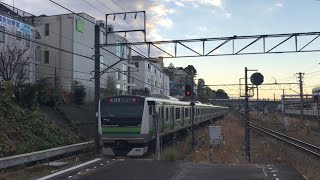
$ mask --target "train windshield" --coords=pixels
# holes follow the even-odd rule
[[[128,96],[121,97],[123,96],[119,97],[114,97],[108,98],[101,100],[101,104],[100,108],[101,112],[101,117],[102,125],[107,125],[128,126],[136,126],[141,124],[144,105],[144,98],[140,97]]]

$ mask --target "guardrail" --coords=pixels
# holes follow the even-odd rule
[[[85,142],[56,148],[29,153],[12,156],[1,158],[0,159],[0,169],[16,166],[37,161],[43,160],[54,157],[70,153],[76,152],[90,148],[91,145],[95,145],[93,140],[91,141]]]

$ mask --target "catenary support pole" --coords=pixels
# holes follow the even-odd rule
[[[99,119],[98,112],[100,96],[100,27],[99,25],[95,25],[95,36],[94,34],[95,40],[95,49],[94,53],[95,63],[94,80],[95,78],[95,101],[96,119],[96,128],[95,126],[96,132],[96,137],[95,139],[97,151],[99,151],[100,147],[99,141],[100,143],[99,131],[99,127],[98,121],[99,123],[98,117]]]

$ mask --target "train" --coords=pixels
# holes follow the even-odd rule
[[[161,137],[165,137],[186,129],[190,129],[192,122],[192,108],[189,102],[169,98],[149,97],[134,95],[118,95],[101,99],[99,100],[98,115],[98,126],[99,136],[103,154],[113,156],[121,155],[126,156],[142,156],[147,153],[150,145],[156,138],[156,119],[158,119]],[[229,111],[228,107],[210,105],[197,102],[194,105],[194,125],[196,126],[222,116],[226,115]],[[150,106],[150,102],[154,103]]]

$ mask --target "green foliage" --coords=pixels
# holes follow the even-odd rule
[[[74,81],[74,92],[73,96],[74,98],[74,102],[77,104],[83,104],[86,96],[86,91],[84,86],[78,81]]]
[[[223,90],[222,89],[218,89],[216,92],[216,97],[222,99],[229,99],[229,97],[227,93]]]
[[[79,138],[78,135],[65,132],[64,130],[57,127],[54,123],[49,121],[46,115],[38,110],[34,110],[23,108],[14,103],[14,101],[6,96],[7,92],[5,92],[0,94],[0,124],[1,122],[0,131],[0,158],[7,156],[41,150],[63,145],[70,144],[77,142]]]
[[[166,160],[170,161],[174,161],[178,159],[178,151],[176,149],[172,148],[168,148],[164,150],[163,155],[163,159]]]
[[[107,88],[102,90],[102,96],[104,97],[108,97],[116,95],[119,93],[117,88],[116,87],[116,83],[112,76],[108,76],[107,79]]]
[[[34,108],[38,107],[37,97],[38,98],[37,88],[36,86],[29,83],[30,84],[24,84],[20,86],[15,88],[15,96],[18,103],[22,106],[26,108],[34,109]]]
[[[38,103],[42,105],[46,105],[54,108],[58,106],[62,101],[62,96],[57,89],[52,86],[46,79],[42,79],[37,81],[36,86],[35,84],[38,94],[37,99]]]

